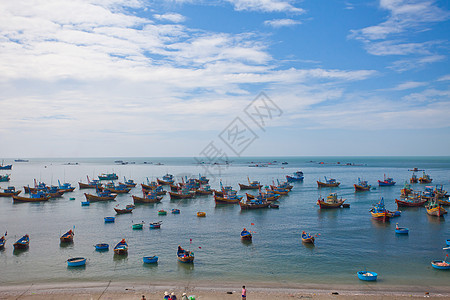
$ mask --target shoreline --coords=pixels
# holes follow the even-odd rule
[[[197,299],[240,299],[241,284],[228,284],[197,282],[138,282],[111,281],[107,282],[77,282],[0,285],[0,299],[113,299],[141,299],[143,294],[148,299],[162,299],[164,291],[175,292],[179,299],[183,291],[190,295],[195,295]],[[264,300],[273,299],[298,299],[302,298],[323,299],[333,299],[337,297],[349,299],[393,299],[433,297],[450,298],[450,286],[394,286],[378,285],[374,282],[361,285],[321,284],[277,284],[245,283],[247,290],[247,298]]]

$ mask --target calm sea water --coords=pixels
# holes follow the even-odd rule
[[[425,208],[403,209],[402,216],[388,223],[380,223],[371,219],[369,208],[383,196],[388,209],[396,209],[394,199],[399,196],[402,185],[412,174],[407,169],[415,167],[426,169],[433,179],[433,184],[443,184],[446,189],[450,189],[450,157],[359,157],[355,158],[285,157],[234,158],[233,163],[219,172],[212,168],[211,187],[219,188],[219,180],[238,189],[238,182],[247,182],[247,177],[268,184],[277,179],[284,180],[285,176],[301,169],[305,174],[304,182],[296,184],[291,193],[279,201],[280,208],[249,211],[241,211],[239,205],[226,205],[216,206],[211,195],[188,200],[171,201],[167,194],[160,204],[138,205],[132,214],[117,216],[115,223],[105,225],[103,217],[116,215],[112,207],[118,204],[132,203],[131,194],[141,195],[140,187],[136,187],[128,194],[118,196],[116,202],[94,203],[87,207],[81,207],[85,190],[78,190],[78,181],[86,182],[86,174],[92,178],[103,172],[117,172],[121,181],[124,175],[142,184],[147,178],[154,180],[168,172],[179,178],[205,172],[204,166],[197,166],[191,158],[32,159],[26,163],[13,163],[13,170],[0,173],[11,173],[11,183],[0,183],[0,187],[33,185],[33,179],[56,185],[58,180],[72,183],[77,189],[61,198],[42,203],[25,203],[13,204],[11,198],[0,198],[0,232],[8,231],[6,248],[0,252],[0,284],[11,284],[37,282],[88,281],[180,281],[261,282],[282,283],[331,283],[364,284],[356,279],[355,272],[365,269],[379,273],[379,284],[406,285],[448,285],[450,272],[434,270],[429,261],[445,257],[445,240],[450,238],[448,220],[427,216]],[[332,191],[345,198],[352,208],[323,211],[315,204],[319,195],[326,196]],[[176,262],[176,250],[178,245],[195,252],[195,264],[189,265]],[[132,230],[131,223],[142,221],[148,222],[163,220],[161,230]],[[26,233],[30,235],[30,249],[24,252],[13,253],[12,243]],[[116,259],[111,248],[124,237],[129,245],[128,257]],[[77,256],[88,257],[87,267],[80,269],[67,269],[65,259]],[[317,188],[316,180],[331,176],[341,182],[341,186],[332,190]],[[74,226],[75,230],[74,244],[66,247],[60,247],[59,236]],[[353,187],[359,176],[377,188],[367,192],[355,193]],[[302,245],[300,237],[301,230],[319,234],[315,246]],[[252,244],[241,243],[240,232],[244,226],[255,232]],[[248,162],[288,161],[288,165],[275,164],[264,168],[248,168]],[[394,187],[378,187],[376,181],[383,178],[384,173],[398,181]],[[142,257],[147,255],[159,255],[159,263],[154,266],[143,265]],[[394,235],[395,222],[411,230],[408,236]],[[181,215],[157,216],[157,210],[164,209],[170,212],[171,208],[180,208]],[[110,243],[110,252],[95,252],[93,245],[101,242]],[[115,160],[129,161],[137,164],[115,165]],[[206,211],[206,218],[196,218],[197,211]],[[165,164],[161,165],[143,164],[144,161]],[[416,184],[413,188],[421,190],[425,185]],[[79,165],[66,165],[69,161]],[[341,163],[354,163],[353,167]]]

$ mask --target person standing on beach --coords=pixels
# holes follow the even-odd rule
[[[172,292],[171,295],[171,300],[177,300],[177,298],[174,292]]]
[[[245,286],[242,286],[242,300],[246,300],[246,290]]]
[[[183,293],[182,296],[181,300],[188,300],[187,294],[185,293]]]

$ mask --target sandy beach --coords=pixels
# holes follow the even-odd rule
[[[141,299],[143,294],[148,299],[162,299],[165,291],[175,292],[179,300],[184,291],[189,295],[194,295],[196,299],[211,299],[222,300],[241,299],[239,285],[219,285],[212,287],[202,283],[176,284],[153,283],[101,282],[76,282],[70,283],[46,284],[42,283],[36,284],[0,286],[0,299],[131,299]],[[311,285],[265,287],[260,285],[247,285],[247,299],[267,300],[272,299],[407,299],[417,299],[426,297],[450,299],[450,287],[443,287],[425,286],[421,287],[413,286],[392,286],[369,284],[361,286],[325,285],[315,285]]]

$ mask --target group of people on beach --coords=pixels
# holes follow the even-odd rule
[[[164,294],[164,298],[162,299],[167,300],[176,300],[178,299],[174,292],[170,293],[167,290]],[[188,300],[188,298],[186,294],[187,293],[183,293],[181,299],[182,300]]]

